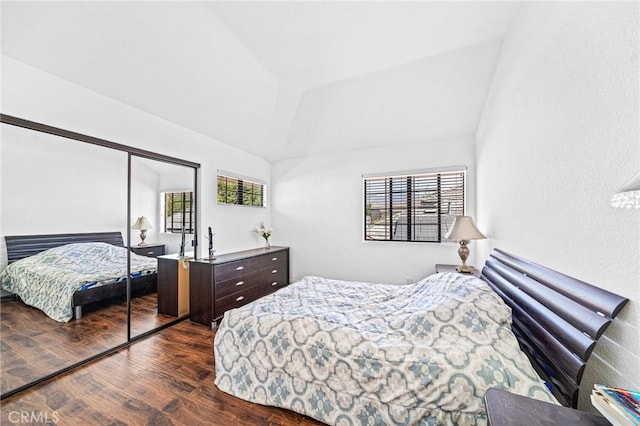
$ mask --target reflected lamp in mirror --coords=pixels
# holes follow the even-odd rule
[[[137,245],[144,245],[146,236],[146,231],[149,229],[153,229],[153,228],[150,222],[146,217],[142,216],[139,216],[133,225],[131,229],[140,230],[140,236],[141,242]]]
[[[469,254],[468,244],[470,240],[485,239],[487,238],[482,232],[478,230],[471,216],[456,216],[451,227],[444,237],[450,240],[457,240],[460,245],[458,252],[462,262],[461,265],[456,268],[457,271],[463,273],[473,273],[476,269],[465,264]]]
[[[640,209],[640,171],[635,176],[628,181],[623,187],[612,196],[610,202],[612,207],[617,208],[625,208],[629,209],[633,208]]]

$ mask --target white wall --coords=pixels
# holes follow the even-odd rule
[[[43,72],[6,56],[2,56],[2,90],[1,109],[2,113],[19,117],[123,144],[140,148],[200,163],[200,246],[206,250],[206,243],[203,237],[207,226],[212,226],[216,234],[215,249],[221,253],[257,247],[262,244],[259,238],[252,230],[262,222],[271,223],[271,209],[218,206],[216,196],[217,187],[216,176],[218,168],[270,182],[270,165],[266,160],[239,150],[223,143],[120,103]],[[12,216],[5,213],[5,190],[20,179],[45,179],[40,175],[8,176],[4,169],[5,158],[3,154],[2,187],[2,235],[11,235],[24,232]],[[115,215],[123,223],[127,220],[124,212],[120,208],[100,210],[100,217]],[[74,231],[67,226],[62,229],[55,226],[40,229],[50,233]],[[14,200],[18,202],[30,202],[31,194],[23,193],[24,198]],[[104,188],[89,184],[87,189],[100,193]],[[86,231],[114,230],[109,224],[109,229],[91,229]],[[21,163],[28,163],[29,157],[20,158]]]
[[[127,191],[127,153],[110,150],[106,151],[96,146],[42,133],[38,133],[13,126],[2,124],[0,129],[2,160],[0,172],[2,185],[0,204],[2,208],[2,229],[8,235],[45,234],[53,230],[58,233],[109,231],[126,231]],[[0,260],[0,268],[7,264],[4,255]]]
[[[381,242],[363,241],[363,202],[362,175],[368,173],[389,172],[468,164],[468,184],[467,212],[473,215],[475,207],[475,169],[473,165],[473,139],[470,135],[447,140],[427,141],[416,144],[398,144],[392,147],[350,151],[337,154],[317,155],[274,163],[272,174],[274,191],[273,195],[274,243],[291,246],[292,262],[292,278],[297,279],[305,275],[318,275],[350,280],[404,284],[407,278],[417,280],[434,272],[435,263],[459,264],[456,244]],[[471,243],[472,255],[469,264],[473,262],[474,243]]]
[[[491,247],[499,247],[632,299],[600,341],[589,363],[581,389],[580,409],[593,410],[588,399],[593,382],[640,389],[640,303],[640,211],[616,210],[609,206],[610,196],[640,169],[638,71],[638,3],[582,2],[559,3],[543,2],[523,6],[504,42],[490,92],[476,135],[478,224],[491,238],[478,246],[483,261]]]
[[[151,224],[152,228],[147,230],[146,235],[145,244],[160,242],[158,238],[160,229],[159,216],[158,184],[159,180],[158,173],[149,166],[150,160],[134,157],[131,166],[131,224],[135,223],[136,219],[141,216],[145,216]],[[131,230],[131,243],[136,246],[140,241],[140,230]]]

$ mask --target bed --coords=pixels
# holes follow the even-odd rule
[[[96,233],[62,234],[22,236],[4,236],[7,248],[8,265],[0,276],[3,289],[16,294],[27,304],[40,309],[56,321],[65,322],[73,318],[79,319],[82,315],[82,307],[94,303],[125,296],[127,289],[126,262],[127,250],[124,246],[120,231]],[[140,295],[157,291],[157,259],[131,254],[131,273],[132,295]]]
[[[215,335],[215,384],[223,391],[248,401],[290,409],[329,424],[487,424],[483,398],[487,389],[496,388],[538,399],[575,407],[584,366],[597,340],[628,300],[621,297],[499,250],[494,250],[482,273],[482,278],[449,273],[435,274],[416,283],[402,286],[339,281],[316,277],[307,277],[257,301],[226,313]]]

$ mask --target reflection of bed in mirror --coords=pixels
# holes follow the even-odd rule
[[[127,289],[126,268],[126,249],[120,232],[9,236],[5,236],[8,262],[15,270],[9,275],[9,268],[2,272],[2,288],[15,293],[26,303],[42,310],[55,320],[67,321],[73,317],[79,319],[82,315],[82,307],[86,305],[126,296]],[[52,302],[41,300],[52,295],[50,290],[39,287],[50,283],[50,279],[38,278],[30,283],[28,289],[17,280],[18,274],[29,271],[27,264],[19,270],[14,265],[20,265],[17,261],[30,262],[32,266],[35,260],[46,263],[47,269],[54,264],[67,269],[57,269],[53,274],[58,282],[60,277],[73,277],[73,283],[69,283],[71,288],[65,286],[63,291],[69,293],[70,300],[64,296],[60,306],[51,307]],[[131,253],[131,291],[132,297],[155,292],[157,288],[157,259],[141,256]],[[86,263],[88,271],[70,272],[75,267],[69,263],[76,263],[75,270],[82,261]],[[106,265],[104,271],[100,265]],[[81,276],[81,282],[75,282]],[[59,288],[57,284],[52,288]],[[125,272],[116,273],[117,270]]]

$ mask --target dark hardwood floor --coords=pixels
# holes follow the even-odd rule
[[[0,357],[1,389],[3,393],[17,388],[66,367],[126,342],[126,302],[113,300],[87,307],[82,318],[65,323],[56,322],[37,309],[26,305],[19,300],[1,301],[0,310]],[[131,318],[131,335],[135,336],[151,330],[177,318],[157,313],[157,294],[153,293],[132,299]]]
[[[2,401],[0,423],[5,424],[19,423],[20,416],[40,420],[31,424],[54,423],[68,425],[239,425],[319,425],[316,421],[286,410],[249,403],[219,391],[214,384],[213,331],[208,327],[196,324],[187,320],[166,329],[115,353]]]

